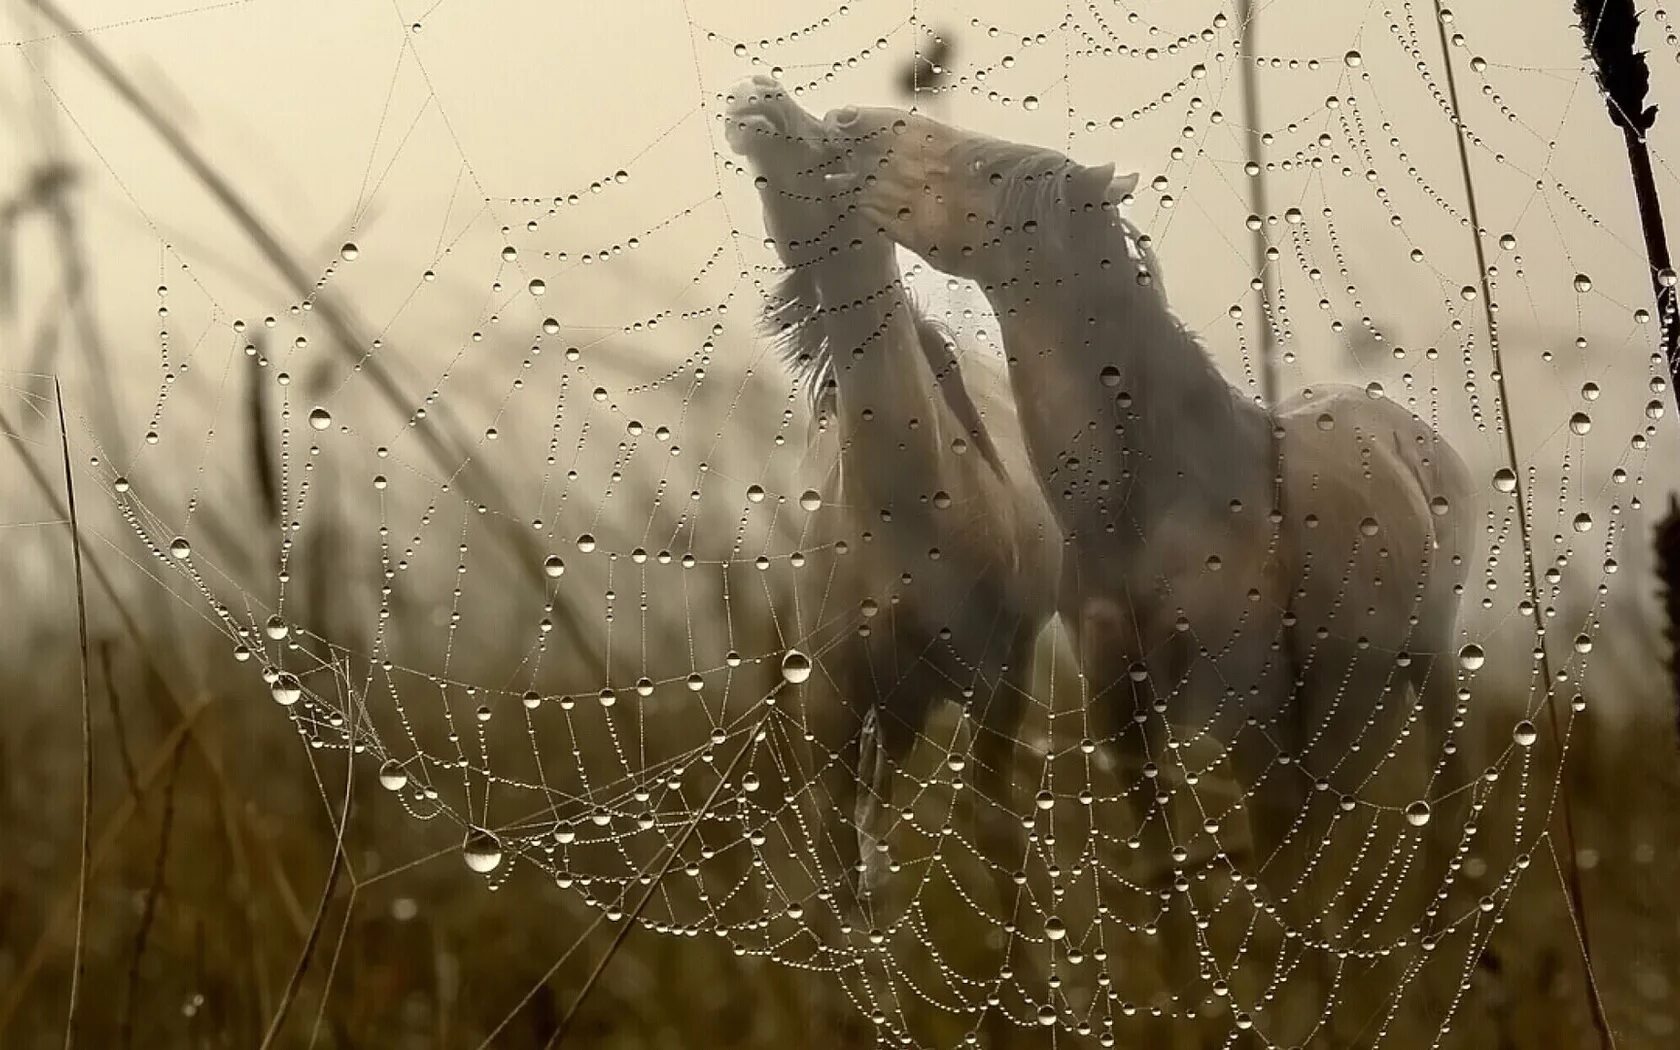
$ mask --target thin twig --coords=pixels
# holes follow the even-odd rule
[[[761,727],[775,709],[767,703],[763,714],[757,719],[740,748],[701,807],[696,812],[672,847],[662,867],[647,887],[632,912],[625,917],[609,947],[587,979],[546,1045],[545,1050],[553,1050],[562,1043],[576,1015],[649,903],[654,893],[661,885],[702,820],[708,815],[719,796],[741,762],[752,749]],[[585,939],[605,917],[605,911],[584,934]]]
[[[1535,641],[1549,725],[1560,752],[1558,776],[1562,782],[1567,775],[1562,759],[1565,735],[1556,709],[1555,683],[1544,631],[1545,603],[1541,602],[1529,520],[1507,384],[1507,372],[1503,364],[1474,181],[1441,0],[1434,1],[1441,56],[1451,109],[1480,287],[1480,296],[1496,380],[1497,402],[1503,423],[1505,450],[1515,487],[1513,493],[1520,539],[1524,552],[1525,583],[1537,630]],[[1565,786],[1560,782],[1559,805],[1565,847],[1570,859],[1567,883],[1573,911],[1579,920],[1582,961],[1589,989],[1595,988],[1584,888],[1576,855],[1572,802]],[[1608,1050],[1615,1045],[1600,1000],[1589,994],[1589,1010],[1602,1047]]]
[[[355,748],[354,740],[358,715],[356,711],[354,694],[347,692],[346,745],[345,786],[341,810],[336,828],[334,849],[326,881],[320,896],[314,918],[296,964],[259,1050],[269,1050],[282,1026],[310,964],[313,951],[325,922],[325,918],[344,865],[344,840],[353,796]]]
[[[78,619],[81,698],[82,762],[81,832],[73,961],[64,1044],[66,1050],[74,1046],[78,997],[84,963],[83,956],[87,902],[87,886],[91,864],[91,836],[94,756],[91,725],[90,650],[79,527],[64,406],[61,386],[55,376],[54,385],[63,458],[67,510],[70,525]]]
[[[102,640],[96,649],[110,707],[119,760],[131,795],[139,796],[138,779],[132,756],[129,749],[125,724],[120,701],[120,696],[110,659],[110,641]]]
[[[1654,545],[1657,557],[1657,574],[1660,582],[1666,622],[1664,634],[1668,650],[1661,659],[1669,668],[1671,699],[1680,708],[1680,500],[1671,495],[1669,509],[1657,527]],[[1676,722],[1676,731],[1680,735],[1680,722]]]
[[[177,795],[176,791],[181,761],[185,753],[185,738],[180,738],[176,744],[167,782],[157,850],[152,873],[135,938],[124,997],[120,1034],[120,1046],[125,1050],[132,1046],[133,1028],[133,1014],[143,960],[164,883]]]

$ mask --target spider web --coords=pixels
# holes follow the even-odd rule
[[[1563,838],[1561,770],[1587,710],[1620,561],[1642,567],[1641,492],[1668,399],[1642,253],[1630,238],[1616,149],[1564,3],[1541,18],[1512,3],[1439,14],[1432,4],[1260,5],[1249,58],[1238,12],[1223,4],[933,5],[671,6],[638,51],[611,41],[624,15],[532,9],[483,19],[441,0],[344,16],[371,71],[288,86],[329,148],[331,185],[309,198],[339,215],[301,294],[241,288],[184,232],[110,114],[56,77],[58,33],[17,46],[108,177],[154,272],[121,271],[126,286],[155,285],[155,373],[124,388],[120,426],[67,399],[80,483],[103,494],[136,589],[165,594],[262,686],[261,720],[294,728],[337,826],[344,769],[439,851],[348,876],[357,891],[424,865],[458,865],[486,893],[550,881],[607,924],[666,938],[719,937],[736,952],[818,975],[885,1042],[937,1046],[1034,1031],[1085,1044],[1292,1045],[1316,1037],[1387,1046],[1430,1045],[1474,1032],[1482,967],[1524,881],[1566,882],[1575,847]],[[763,328],[785,268],[767,241],[752,168],[724,144],[724,107],[743,76],[768,73],[811,113],[850,103],[912,104],[895,80],[913,56],[953,45],[914,103],[940,119],[1142,173],[1129,213],[1159,256],[1168,300],[1242,394],[1260,396],[1271,344],[1279,391],[1349,381],[1399,402],[1454,443],[1477,481],[1477,549],[1451,660],[1471,781],[1414,788],[1416,804],[1360,791],[1311,803],[1336,810],[1288,881],[1237,849],[1259,784],[1235,780],[1209,727],[1182,727],[1160,788],[1112,761],[1060,621],[1041,637],[1005,799],[988,795],[978,711],[1000,682],[953,679],[890,782],[887,879],[870,899],[853,899],[846,854],[847,705],[832,687],[847,638],[889,622],[917,583],[860,606],[849,581],[874,523],[836,487],[833,443]],[[900,251],[904,280],[948,336],[988,411],[1009,403],[1001,332],[979,291]],[[1444,885],[1419,890],[1427,826],[1452,822],[1460,846]],[[184,13],[221,33],[260,32],[273,13],[254,3]],[[1170,794],[1212,859],[1163,856]],[[981,829],[1000,813],[1021,827],[1023,853],[989,855]],[[1483,225],[1473,232],[1454,139],[1461,121]],[[50,415],[29,368],[13,380],[29,415]],[[1245,66],[1263,104],[1258,128],[1243,123]],[[1463,101],[1456,115],[1445,84],[1438,18]],[[945,510],[955,531],[996,511],[959,503]],[[1415,751],[1374,731],[1361,747],[1409,760]]]

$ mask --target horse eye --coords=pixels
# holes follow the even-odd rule
[[[970,167],[972,172],[979,172],[983,166],[983,160],[977,159],[971,162]]]

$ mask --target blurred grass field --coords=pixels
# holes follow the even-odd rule
[[[578,869],[605,872],[599,885],[557,886],[533,851],[485,878],[462,863],[462,807],[425,819],[377,784],[377,756],[358,755],[344,828],[345,752],[325,727],[286,715],[218,619],[254,624],[284,607],[313,691],[379,678],[368,655],[379,628],[399,670],[359,696],[381,736],[443,740],[476,719],[471,683],[505,700],[529,686],[557,696],[650,677],[661,685],[646,701],[543,729],[533,749],[517,711],[473,728],[510,782],[552,776],[557,790],[625,779],[625,740],[646,764],[697,752],[712,725],[736,726],[773,687],[797,589],[785,572],[756,570],[753,555],[797,549],[799,521],[733,498],[750,483],[780,494],[803,489],[805,415],[750,334],[756,291],[743,283],[731,325],[678,309],[712,261],[621,256],[581,280],[576,301],[646,307],[637,325],[562,334],[623,397],[601,410],[560,381],[555,346],[543,357],[486,316],[482,288],[450,281],[404,320],[414,355],[384,354],[405,397],[455,425],[495,423],[497,445],[472,437],[487,473],[469,479],[403,445],[391,460],[370,451],[375,435],[403,435],[414,405],[379,395],[367,371],[286,344],[319,319],[300,307],[205,353],[190,373],[163,378],[154,333],[104,332],[88,242],[90,162],[43,140],[6,202],[0,402],[0,873],[0,1048],[62,1047],[77,945],[82,949],[75,1044],[105,1047],[547,1047],[610,945],[617,922],[596,923],[627,870],[658,858],[630,834],[574,852]],[[1588,995],[1598,996],[1621,1049],[1666,1048],[1680,1040],[1680,756],[1642,512],[1623,507],[1614,596],[1600,608],[1575,577],[1556,589],[1554,653],[1585,623],[1596,645],[1557,699],[1570,731],[1561,777],[1549,725],[1526,767],[1512,763],[1491,798],[1468,882],[1511,862],[1516,834],[1567,799],[1575,855],[1564,855],[1561,816],[1529,862],[1442,1046],[1507,1050],[1597,1047]],[[904,1011],[923,1045],[958,1046],[972,1025],[915,990],[996,976],[1001,919],[972,855],[970,814],[942,787],[920,791],[891,910],[915,919],[895,941],[897,981],[763,957],[821,860],[818,849],[782,848],[761,867],[726,851],[707,872],[731,888],[712,916],[731,936],[632,931],[580,1008],[565,1045],[620,1048],[862,1046],[904,1041],[869,1017],[875,1009]],[[1046,637],[1017,784],[1069,767],[1080,691],[1065,649]],[[589,529],[609,551],[696,537],[705,557],[736,562],[666,589],[658,572],[569,554],[562,603],[551,609],[539,555]],[[1483,616],[1500,672],[1477,679],[1470,726],[1484,748],[1502,751],[1514,722],[1538,714],[1525,690],[1533,637]],[[90,645],[80,647],[52,376],[63,377],[82,519]],[[822,802],[782,760],[799,750],[797,711],[784,726],[783,751],[754,752],[761,797],[799,795],[780,818],[791,839]],[[83,663],[89,673],[93,782],[85,928],[76,931]],[[392,259],[420,267],[400,215],[368,235],[340,306],[354,319],[356,280]],[[676,466],[628,448],[630,424],[688,424],[696,437]],[[1158,952],[1129,938],[1106,965],[1127,999],[1145,998]],[[173,333],[229,319],[191,300],[193,278],[161,266]],[[680,684],[694,657],[737,649],[746,656],[738,672],[708,676],[702,711]],[[1342,1009],[1368,1018],[1375,1043],[1392,974],[1347,989]],[[160,550],[188,517],[208,597]],[[1009,990],[1013,1046],[1070,1045],[1031,1024],[1031,1002]],[[1404,1002],[1379,1046],[1427,1047],[1433,1034]],[[1098,964],[1090,958],[1062,973],[1069,1002],[1095,1000]],[[302,421],[314,397],[327,398],[350,433],[310,434]],[[379,528],[411,563],[383,602]],[[418,274],[385,277],[372,318],[392,315]],[[945,871],[923,882],[930,831],[950,822]],[[913,756],[907,780],[935,783],[944,754],[930,744]],[[1116,1024],[1116,1046],[1159,1046],[1147,1018]],[[1649,397],[1638,375],[1607,397],[1601,419]],[[552,515],[540,534],[514,515],[540,490]],[[927,730],[931,740],[959,740],[967,732],[948,709]],[[628,205],[595,221],[615,235],[647,215]],[[164,452],[144,459],[148,411],[163,419]],[[1580,870],[1586,913],[1572,915],[1564,886],[1569,868]],[[705,472],[731,497],[684,504]],[[1608,474],[1597,438],[1574,477]],[[711,377],[698,392],[667,380],[699,364]],[[132,498],[118,498],[115,466],[133,459]],[[470,484],[508,497],[480,516]],[[694,914],[686,887],[655,905]],[[504,231],[490,230],[473,246],[494,259]],[[1054,853],[1077,859],[1087,840],[1070,833]],[[256,463],[290,470],[281,496]],[[457,360],[467,361],[440,393],[424,389]],[[1098,902],[1088,891],[1066,910],[1087,920]],[[523,401],[495,384],[528,375]],[[1129,872],[1125,856],[1103,854],[1108,874]],[[1588,989],[1582,958],[1589,941],[1596,985]],[[687,810],[660,811],[667,833]],[[301,361],[289,389],[274,377]]]

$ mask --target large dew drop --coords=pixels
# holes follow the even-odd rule
[[[470,869],[481,874],[493,871],[501,864],[503,857],[502,843],[494,833],[482,828],[470,827],[462,845],[463,858]]]
[[[810,658],[805,654],[797,649],[789,649],[784,656],[781,663],[781,673],[783,678],[787,683],[796,685],[804,683],[810,678],[812,671],[812,664]]]
[[[290,706],[298,702],[302,695],[301,683],[295,674],[288,672],[283,672],[276,677],[271,687],[271,693],[275,701],[284,706]]]
[[[1533,722],[1525,719],[1516,724],[1513,731],[1513,741],[1524,748],[1532,746],[1537,740],[1537,730]]]
[[[799,504],[802,509],[808,512],[814,512],[820,509],[822,505],[822,497],[816,490],[806,489],[799,498]]]
[[[333,421],[330,413],[325,407],[315,407],[309,412],[308,419],[309,426],[316,431],[325,431],[331,426]]]
[[[388,759],[381,765],[378,775],[381,785],[389,791],[398,791],[407,785],[408,777],[402,765],[394,759]]]
[[[1405,811],[1406,820],[1414,827],[1423,827],[1429,823],[1432,815],[1431,809],[1427,801],[1419,800],[1408,805]]]
[[[1474,643],[1468,643],[1459,650],[1459,662],[1461,667],[1467,671],[1477,671],[1485,665],[1485,653],[1482,647]]]

